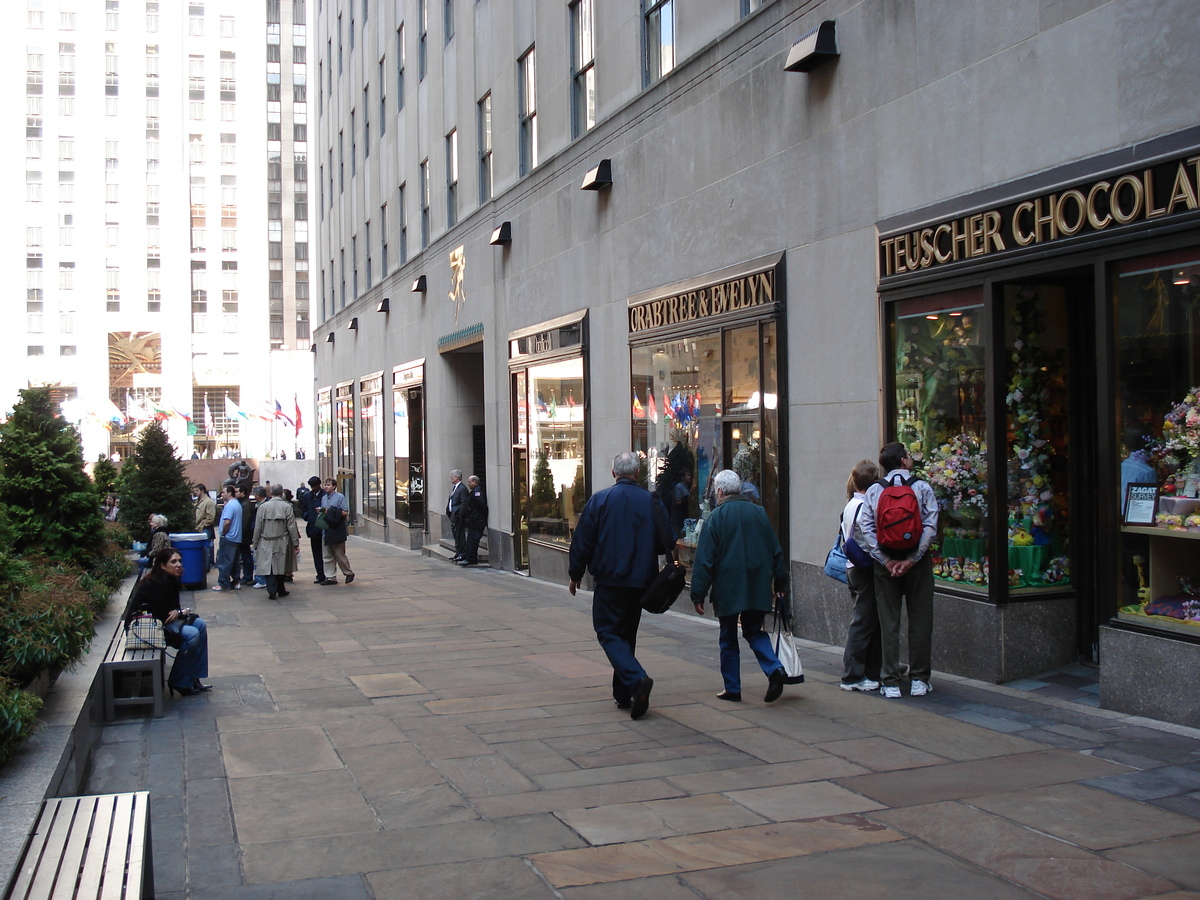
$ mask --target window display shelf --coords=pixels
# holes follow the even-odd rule
[[[1125,534],[1142,535],[1150,538],[1146,559],[1138,568],[1139,584],[1143,585],[1143,599],[1139,604],[1121,607],[1117,619],[1145,624],[1191,634],[1200,633],[1200,598],[1189,593],[1180,579],[1190,580],[1192,585],[1200,583],[1200,566],[1195,541],[1200,540],[1200,532],[1147,526],[1126,525],[1121,528]]]

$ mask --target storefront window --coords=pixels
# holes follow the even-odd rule
[[[423,367],[394,373],[395,386],[393,392],[395,518],[413,527],[422,527],[424,523],[424,485],[423,386],[420,382]]]
[[[631,351],[632,381],[632,445],[644,462],[642,483],[659,494],[670,510],[673,525],[685,552],[695,545],[702,522],[715,506],[714,474],[731,467],[742,479],[744,496],[763,506],[776,530],[780,530],[777,329],[773,319],[693,337],[632,346]]]
[[[917,464],[916,473],[931,483],[939,501],[940,547],[934,551],[934,573],[937,580],[986,591],[989,580],[988,514],[988,462],[986,436],[986,349],[981,291],[971,290],[897,303],[895,327],[896,438],[906,444]]]
[[[514,409],[513,432],[513,502],[518,566],[526,564],[528,539],[568,546],[576,523],[589,495],[586,465],[587,425],[585,406],[585,363],[581,353],[585,321],[577,318],[547,324],[540,330],[510,339],[510,360]]]
[[[1153,485],[1157,492],[1157,507],[1146,517],[1131,509],[1122,530],[1121,590],[1119,618],[1191,634],[1200,634],[1200,489],[1200,248],[1129,261],[1119,265],[1116,275],[1117,428],[1120,453],[1120,493],[1112,499],[1124,513],[1129,484]]]
[[[332,393],[327,387],[319,392],[316,405],[317,427],[317,444],[318,466],[319,472],[322,478],[331,477],[334,471],[332,450],[333,418]]]
[[[364,513],[379,521],[384,517],[383,488],[383,435],[382,376],[376,375],[361,381],[360,390],[363,450],[362,455],[362,479],[364,495]]]
[[[353,517],[353,511],[357,509],[353,474],[356,470],[355,461],[355,407],[352,383],[336,387],[334,402],[335,416],[335,455],[336,464],[335,475],[338,479],[340,488],[346,496]]]

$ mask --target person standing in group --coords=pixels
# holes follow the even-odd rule
[[[337,585],[336,573],[339,567],[345,577],[345,584],[354,582],[355,575],[348,561],[345,548],[348,537],[348,517],[349,509],[345,496],[336,489],[336,482],[332,477],[324,480],[324,495],[320,509],[330,527],[324,532],[324,565],[327,576],[322,583],[326,585]]]
[[[269,598],[284,597],[289,594],[284,585],[284,576],[292,570],[295,556],[299,549],[299,534],[291,505],[282,499],[283,489],[278,483],[271,488],[271,499],[260,505],[257,511],[253,540],[258,573],[265,578]]]
[[[227,591],[235,588],[233,574],[237,563],[242,532],[242,508],[237,498],[237,489],[231,484],[226,484],[223,488],[224,499],[220,521],[220,544],[217,552],[216,563],[218,570],[218,584],[212,587],[213,591]]]
[[[252,544],[256,508],[250,487],[246,485],[237,488],[238,501],[242,509],[242,539],[238,549],[238,561],[233,568],[234,580],[240,586],[254,584],[254,566]]]
[[[315,524],[323,502],[324,494],[320,477],[315,475],[308,480],[309,489],[301,488],[298,495],[302,508],[302,516],[306,524],[305,532],[310,541],[310,547],[316,576],[314,584],[323,584],[326,579],[323,558],[323,531]]]
[[[458,563],[465,559],[465,553],[466,527],[464,518],[467,495],[467,487],[462,482],[462,470],[455,469],[450,472],[451,490],[447,503],[446,510],[450,521],[454,542],[455,554],[451,561]]]
[[[483,533],[487,526],[488,508],[485,490],[476,475],[470,475],[466,482],[467,496],[462,517],[465,527],[465,537],[463,557],[458,563],[461,567],[478,565],[478,549]]]
[[[206,486],[199,482],[193,489],[193,504],[196,532],[201,532],[205,534],[208,540],[206,569],[210,569],[214,566],[215,552],[216,503],[209,495]]]
[[[881,667],[881,640],[875,588],[874,562],[866,551],[866,541],[860,520],[866,492],[880,477],[879,467],[873,462],[865,459],[856,464],[849,475],[846,487],[848,501],[844,507],[841,519],[843,546],[846,553],[848,585],[853,605],[852,621],[849,626],[843,658],[843,671],[840,683],[841,690],[868,692],[878,690]],[[851,548],[851,541],[858,549]]]
[[[690,593],[697,613],[703,616],[705,596],[711,591],[714,612],[719,622],[720,667],[725,689],[716,696],[721,700],[741,702],[740,657],[737,632],[740,617],[742,634],[769,680],[764,702],[773,702],[780,697],[787,676],[763,627],[765,615],[787,596],[788,572],[784,553],[765,511],[742,494],[742,476],[727,468],[713,476],[717,507],[708,517],[701,532],[693,564]]]
[[[907,607],[910,692],[912,696],[924,696],[930,692],[934,581],[930,548],[937,532],[938,504],[932,487],[925,481],[910,475],[915,463],[903,443],[891,442],[880,450],[879,465],[887,474],[868,488],[859,518],[866,548],[875,561],[874,578],[881,637],[881,676],[883,697],[893,699],[901,697],[900,676],[899,632],[902,604]]]
[[[647,712],[653,681],[634,655],[641,614],[640,597],[658,572],[658,555],[670,551],[660,542],[652,508],[659,502],[635,480],[640,466],[636,455],[626,450],[614,458],[612,472],[615,484],[590,496],[580,516],[569,549],[569,592],[574,597],[586,570],[590,571],[595,581],[592,615],[598,640],[613,668],[613,697],[618,709],[629,709],[631,718],[639,719]]]
[[[253,589],[264,589],[268,587],[268,583],[264,573],[259,570],[255,541],[257,517],[259,509],[269,501],[271,485],[268,480],[264,485],[255,486],[251,491],[252,497],[252,513],[249,519],[243,519],[246,524],[242,533],[249,539],[243,546],[243,553],[251,559],[253,582]]]

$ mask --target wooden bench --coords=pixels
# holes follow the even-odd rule
[[[105,721],[115,720],[117,707],[152,705],[155,717],[163,717],[164,670],[164,650],[150,648],[138,649],[126,649],[124,623],[120,621],[99,668],[103,686]],[[121,696],[116,695],[117,680],[134,683],[132,691]]]
[[[149,794],[141,792],[58,798],[45,801],[5,896],[5,900],[35,900],[39,898],[68,898],[82,900],[89,898],[152,898],[154,894]]]

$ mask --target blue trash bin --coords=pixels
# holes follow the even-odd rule
[[[169,536],[172,547],[180,552],[183,566],[182,582],[186,589],[202,589],[206,587],[206,563],[208,539],[204,533],[171,533]]]

